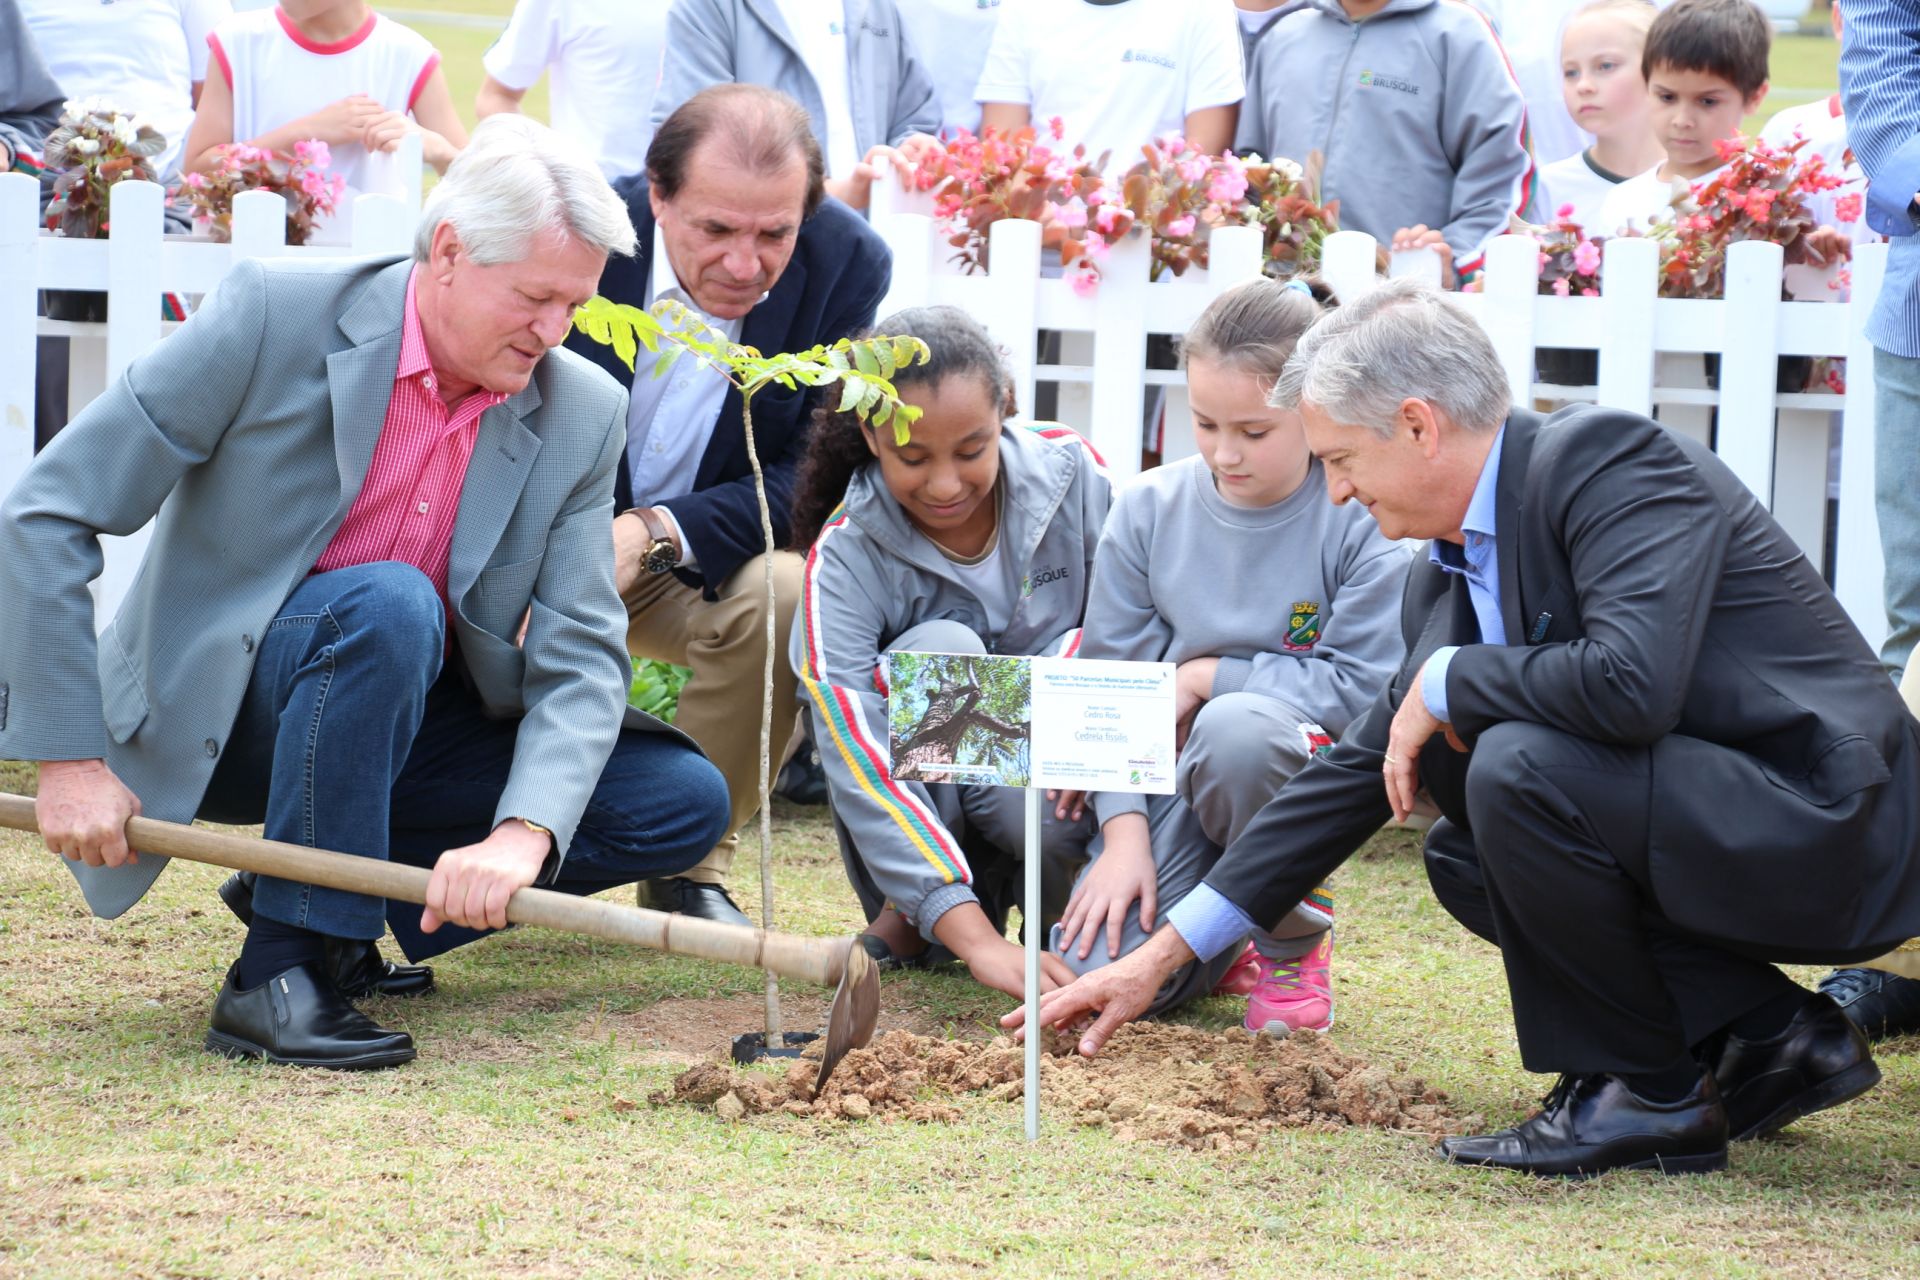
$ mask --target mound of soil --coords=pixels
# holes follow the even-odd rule
[[[1151,1141],[1203,1150],[1250,1149],[1275,1128],[1329,1130],[1355,1125],[1404,1130],[1436,1137],[1475,1122],[1452,1115],[1444,1093],[1417,1079],[1399,1078],[1342,1052],[1327,1038],[1305,1031],[1281,1041],[1235,1029],[1217,1033],[1176,1025],[1132,1024],[1121,1029],[1098,1058],[1086,1059],[1073,1052],[1074,1039],[1048,1034],[1040,1064],[1043,1101],[1053,1115],[1083,1126],[1109,1127],[1118,1139]],[[650,1101],[710,1108],[725,1120],[777,1112],[808,1117],[953,1122],[960,1116],[951,1099],[976,1094],[1017,1103],[1022,1097],[1023,1049],[1008,1037],[981,1043],[936,1039],[896,1029],[846,1056],[817,1098],[811,1090],[818,1063],[802,1059],[781,1075],[708,1063],[691,1069]]]

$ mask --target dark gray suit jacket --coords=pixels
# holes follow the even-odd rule
[[[1332,752],[1292,780],[1224,853],[1206,881],[1263,925],[1275,922],[1370,836],[1389,815],[1381,774],[1389,727],[1406,689],[1436,647],[1464,643],[1448,669],[1447,703],[1466,741],[1504,721],[1534,722],[1607,744],[1645,747],[1653,753],[1649,865],[1659,912],[1686,930],[1786,961],[1855,957],[1920,934],[1920,730],[1870,649],[1811,564],[1740,481],[1709,451],[1635,414],[1580,405],[1546,418],[1516,408],[1508,422],[1497,489],[1497,528],[1506,646],[1480,644],[1465,581],[1421,559],[1411,569],[1401,611],[1408,661]],[[1422,769],[1461,769],[1467,764],[1437,739],[1421,756]]]

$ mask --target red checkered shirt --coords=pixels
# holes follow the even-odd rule
[[[481,414],[508,397],[479,389],[465,397],[451,414],[436,392],[436,380],[416,309],[415,276],[410,275],[405,298],[401,349],[390,402],[366,479],[346,518],[312,570],[316,573],[385,560],[412,564],[425,572],[446,602],[449,550],[467,467],[474,448]]]

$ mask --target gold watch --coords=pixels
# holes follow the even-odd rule
[[[516,817],[514,820],[519,822],[532,832],[547,837],[549,841],[553,841],[553,832],[548,828],[523,817]]]

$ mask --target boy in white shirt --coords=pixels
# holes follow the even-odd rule
[[[1652,103],[1651,122],[1666,155],[1661,163],[1617,185],[1601,206],[1592,234],[1612,235],[1629,229],[1644,232],[1651,223],[1669,217],[1675,196],[1711,179],[1724,165],[1716,144],[1739,137],[1742,118],[1758,109],[1767,92],[1772,27],[1751,0],[1679,0],[1651,23],[1642,55],[1642,69]]]
[[[589,0],[517,0],[507,27],[483,56],[485,77],[475,103],[478,117],[518,110],[522,99],[544,74],[550,74],[550,122],[556,130],[581,142],[595,157],[610,182],[643,170],[652,133],[651,112],[666,36],[668,5],[662,0],[635,0],[611,4]]]
[[[1244,88],[1239,28],[1231,0],[1020,0],[1004,9],[976,91],[984,128],[1014,129],[1062,118],[1065,145],[1084,144],[1090,161],[1110,154],[1109,171],[1117,176],[1139,159],[1138,148],[1165,134],[1180,134],[1201,152],[1217,155],[1232,145]]]
[[[933,80],[940,126],[933,132],[951,134],[962,128],[978,133],[982,112],[974,94],[998,25],[1004,0],[912,0],[900,8],[900,18],[917,57]],[[1015,6],[1027,0],[1007,0]]]

